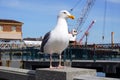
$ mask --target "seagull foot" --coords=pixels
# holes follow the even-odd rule
[[[56,69],[56,67],[51,66],[48,68],[52,69]]]
[[[56,68],[59,69],[63,69],[65,67],[60,65]]]

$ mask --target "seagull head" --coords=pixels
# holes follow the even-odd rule
[[[67,18],[74,19],[75,17],[66,10],[61,10],[58,16],[59,17],[67,19]]]

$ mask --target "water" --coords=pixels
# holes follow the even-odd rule
[[[97,72],[97,76],[100,77],[105,77],[105,73],[101,72]]]

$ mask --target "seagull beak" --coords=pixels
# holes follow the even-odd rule
[[[68,18],[74,19],[75,17],[72,15],[68,15]]]

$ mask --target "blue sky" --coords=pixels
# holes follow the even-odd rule
[[[61,10],[66,9],[64,10],[69,10],[74,7],[78,0],[0,0],[0,19],[12,19],[23,22],[24,24],[22,29],[23,31],[23,38],[28,37],[37,37],[44,36],[44,34],[54,28],[55,24],[56,26],[57,15],[59,12]],[[114,32],[114,41],[115,43],[119,43],[120,41],[120,30],[119,32],[120,26],[120,0],[107,0],[106,19],[105,17],[106,21],[104,36],[105,37],[104,41],[102,41],[103,25],[104,21],[103,20],[104,16],[104,12],[105,0],[96,0],[95,3],[90,12],[88,15],[88,17],[85,22],[81,30],[83,31],[77,36],[77,40],[79,41],[79,40],[92,21],[92,20],[96,20],[96,22],[93,27],[89,30],[88,43],[110,43],[111,41],[111,32]],[[85,0],[82,0],[75,8],[72,14],[76,17],[75,20],[68,20],[68,23],[71,25],[75,25],[76,23],[76,21],[79,17],[81,10],[84,6]],[[69,30],[71,30],[73,27],[74,26],[69,26]],[[85,40],[84,38],[83,43]]]

